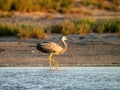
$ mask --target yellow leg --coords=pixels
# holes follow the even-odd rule
[[[53,59],[52,60],[52,56],[53,54],[57,54],[57,53],[52,53],[49,55],[50,65],[50,71],[52,68],[52,63],[53,61],[56,65],[57,70],[59,66],[58,61],[57,61]]]
[[[58,61],[56,64],[56,67],[58,70],[59,66]]]
[[[53,54],[52,52],[49,56],[50,64],[50,70],[52,70],[52,54]]]
[[[57,61],[53,59],[51,60],[55,63],[57,70],[59,67],[58,61]]]
[[[59,68],[59,64],[58,61],[54,60],[56,64],[56,65],[57,70]],[[57,55],[59,54],[57,53],[53,53]]]

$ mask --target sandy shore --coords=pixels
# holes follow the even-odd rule
[[[101,34],[89,33],[91,34],[83,35],[68,35],[67,37],[71,38],[73,40],[71,41],[67,41],[68,45],[68,50],[62,55],[54,56],[54,59],[58,60],[61,67],[62,66],[120,66],[120,37],[115,34]],[[62,45],[62,43],[60,43],[60,39],[62,35],[58,34],[53,34],[49,35],[46,35],[46,39],[42,40],[34,39],[21,39],[14,37],[8,36],[10,37],[0,37],[0,66],[3,67],[34,67],[49,66],[48,54],[38,51],[35,46],[36,46],[36,43],[39,43],[44,41],[48,41],[48,40],[56,42]]]

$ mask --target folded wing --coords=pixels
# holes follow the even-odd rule
[[[61,52],[63,48],[59,45],[53,42],[44,42],[40,44],[37,44],[37,49],[38,49],[44,52],[49,53],[53,52],[54,53],[60,53]]]

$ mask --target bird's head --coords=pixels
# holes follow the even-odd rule
[[[62,40],[68,40],[68,39],[65,35],[64,37],[63,35]]]

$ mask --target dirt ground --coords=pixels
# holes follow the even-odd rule
[[[89,33],[91,34],[83,35],[68,35],[66,36],[72,39],[67,41],[68,47],[67,51],[62,55],[57,55],[53,57],[56,60],[58,60],[60,66],[101,66],[120,66],[120,37],[115,34],[103,34]],[[16,37],[8,36],[0,37],[0,66],[3,67],[40,67],[49,66],[49,60],[48,58],[49,54],[38,51],[35,46],[36,46],[36,43],[39,43],[45,41],[53,41],[62,45],[60,38],[63,36],[60,34],[49,34],[51,35],[46,35],[46,39],[43,40],[39,39],[20,39]]]
[[[77,14],[67,14],[53,13],[54,14],[50,13],[43,13],[37,12],[29,13],[25,13],[15,12],[13,16],[11,17],[0,18],[0,22],[5,23],[9,23],[7,22],[12,23],[24,23],[28,22],[26,23],[31,23],[36,24],[34,23],[41,25],[49,25],[57,23],[61,23],[65,20],[79,20],[81,18],[86,18],[101,19],[105,19],[116,18],[120,18],[120,12],[115,12],[117,13],[113,12],[110,12],[102,10],[104,11],[95,11],[97,10],[93,11],[94,10],[90,11],[93,13],[91,15]],[[3,11],[2,13],[4,13]]]

